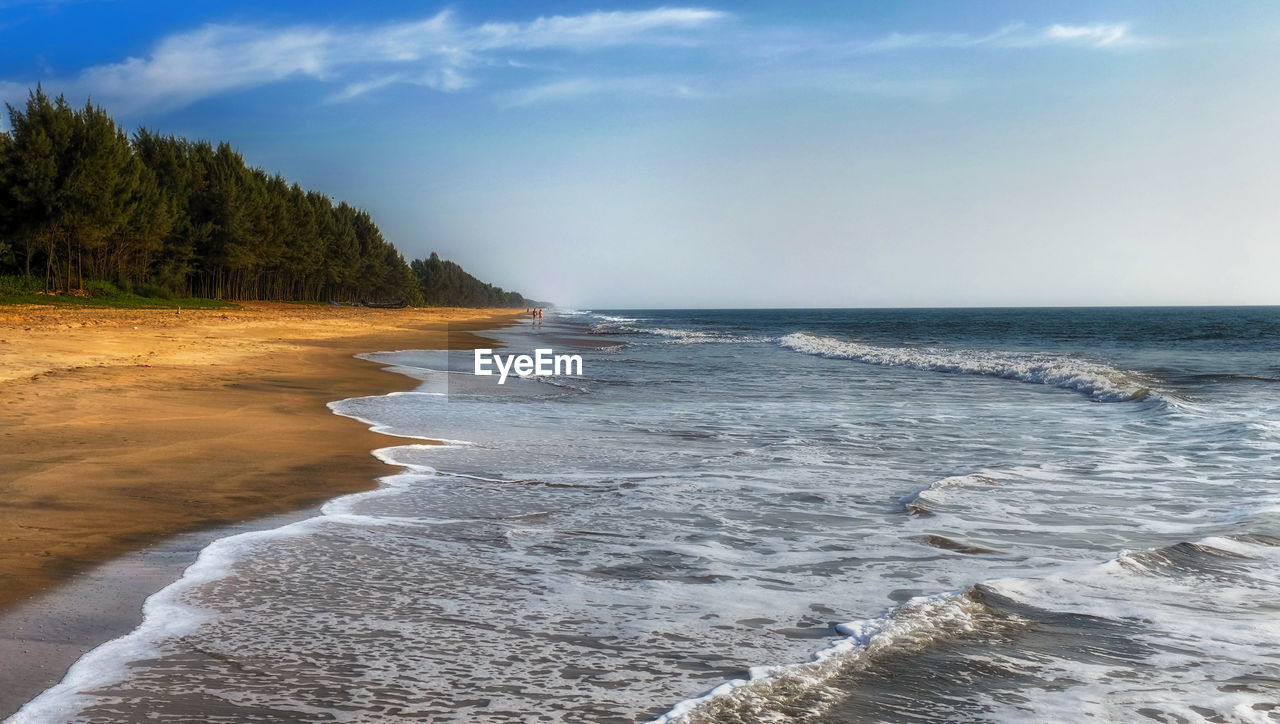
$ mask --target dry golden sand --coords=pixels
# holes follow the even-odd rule
[[[178,532],[295,509],[341,494],[374,487],[374,479],[388,471],[369,451],[389,443],[358,422],[332,414],[325,404],[339,398],[408,389],[414,381],[352,357],[357,353],[384,349],[470,347],[480,340],[468,332],[501,326],[521,316],[516,310],[388,310],[250,302],[230,310],[118,310],[28,306],[0,307],[0,608],[13,605],[73,573]]]

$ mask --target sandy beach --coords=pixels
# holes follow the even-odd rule
[[[470,332],[501,325],[518,317],[515,311],[459,309],[389,310],[276,303],[247,303],[227,310],[124,310],[19,306],[0,308],[0,609],[12,609],[72,575],[175,534],[299,509],[339,494],[371,488],[387,468],[369,454],[387,440],[354,421],[331,414],[325,403],[341,398],[410,388],[414,381],[353,357],[357,353],[385,349],[469,346],[476,337]]]
[[[463,332],[501,325],[518,314],[507,310],[389,310],[249,302],[236,309],[206,311],[75,309],[21,306],[0,310],[0,608],[13,604],[76,571],[172,533],[294,509],[341,493],[370,488],[386,468],[368,454],[385,439],[331,413],[324,404],[344,397],[409,388],[413,381],[352,356],[377,349],[442,347],[471,341]]]

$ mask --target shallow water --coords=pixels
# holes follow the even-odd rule
[[[185,578],[149,601],[143,628],[86,656],[63,683],[23,710],[18,721],[180,719],[198,712],[205,721],[423,719],[434,721],[843,721],[1038,720],[1273,721],[1280,713],[1280,309],[568,312],[501,335],[514,352],[582,336],[583,378],[507,382],[469,376],[470,356],[411,351],[371,355],[423,380],[418,392],[343,400],[332,408],[399,437],[449,438],[453,445],[395,445],[378,454],[404,469],[377,491],[332,501],[320,518],[211,545]]]

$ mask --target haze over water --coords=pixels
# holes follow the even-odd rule
[[[185,579],[150,600],[143,628],[83,658],[65,682],[24,709],[17,721],[180,719],[198,710],[206,721],[296,720],[567,721],[803,721],[913,720],[1078,721],[1083,713],[1114,720],[1274,721],[1280,696],[1280,356],[1280,309],[1273,308],[578,312],[499,333],[512,352],[584,344],[585,377],[493,383],[468,374],[470,359],[409,351],[370,355],[424,380],[417,392],[339,401],[332,408],[405,438],[447,438],[449,446],[402,444],[378,453],[404,469],[377,491],[331,501],[320,517],[270,532],[225,539],[207,549]]]

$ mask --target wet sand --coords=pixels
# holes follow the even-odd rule
[[[28,306],[0,307],[0,611],[28,617],[60,600],[48,589],[76,575],[87,576],[102,563],[185,532],[205,530],[305,508],[343,493],[371,489],[388,468],[369,454],[388,441],[355,421],[331,414],[325,404],[336,399],[412,388],[414,381],[352,356],[382,349],[470,347],[482,340],[474,332],[512,322],[523,315],[514,310],[388,310],[249,302],[235,309],[206,311],[79,309]],[[77,646],[45,647],[10,615],[10,629],[0,626],[0,644],[17,654],[0,660],[0,681],[15,684],[15,676],[57,679]],[[1,685],[0,717],[32,696]],[[114,604],[111,595],[94,602],[90,584],[74,596],[87,609]],[[79,632],[76,641],[96,640],[109,632]],[[139,586],[126,586],[129,600],[137,597]],[[61,651],[52,662],[40,652]],[[108,626],[111,617],[98,616],[99,626]]]

